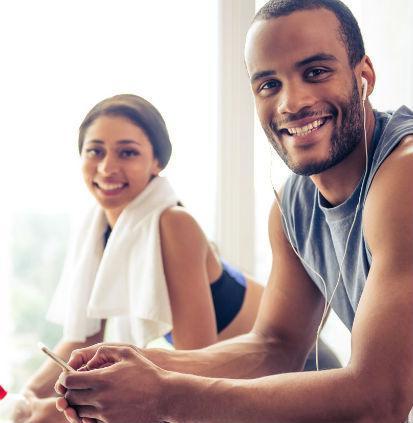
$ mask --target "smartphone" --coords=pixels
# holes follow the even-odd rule
[[[42,351],[58,364],[64,371],[75,371],[72,367],[67,364],[64,360],[59,357],[44,345],[43,343],[39,342],[38,345],[41,351]]]

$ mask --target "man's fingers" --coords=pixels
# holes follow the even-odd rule
[[[79,417],[74,409],[69,407],[64,411],[64,415],[67,420],[71,423],[82,423],[82,419]]]
[[[134,349],[134,346],[125,344],[119,344],[115,343],[109,344],[99,343],[94,345],[80,349],[74,350],[71,354],[68,364],[76,370],[84,367],[91,359],[95,354],[98,349],[104,346],[108,346],[120,348],[129,348]]]
[[[71,407],[65,398],[57,398],[56,401],[56,407],[58,411],[63,412],[64,415],[66,419],[67,420],[71,423],[93,423],[93,420],[89,421],[84,419],[81,419],[78,415],[75,409]]]
[[[104,344],[96,344],[85,348],[73,350],[69,359],[68,364],[76,370],[80,368],[86,364],[94,355],[99,347]]]
[[[107,345],[103,345],[97,349],[95,354],[86,365],[87,369],[91,370],[109,366],[118,362],[132,357],[137,355],[137,352],[133,348],[129,347],[124,347]]]
[[[69,422],[92,423],[96,423],[97,421],[96,419],[87,417],[80,417],[74,408],[71,407],[66,399],[67,398],[57,398],[56,401],[56,406],[57,410],[64,413],[65,417]]]
[[[93,387],[98,385],[100,380],[99,373],[95,371],[91,371],[89,372],[62,372],[60,375],[57,383],[63,386],[63,388],[70,389],[89,389]],[[59,386],[60,392],[62,390]]]
[[[69,405],[65,398],[60,397],[56,399],[56,407],[58,411],[62,412],[68,408],[69,406]]]
[[[54,389],[56,393],[60,395],[64,395],[66,393],[67,389],[57,380],[54,386]]]
[[[76,410],[69,406],[68,402],[63,398],[58,398],[56,401],[56,406],[57,410],[63,413],[67,421],[71,423],[82,423],[81,419],[77,414]]]
[[[68,403],[76,406],[76,408],[80,405],[94,405],[95,403],[94,398],[95,400],[96,393],[90,389],[77,389],[73,390],[68,390],[65,395],[65,398]]]
[[[82,418],[84,420],[87,418],[92,420],[92,422],[95,418],[97,420],[101,419],[101,415],[100,414],[95,407],[91,406],[83,405],[85,406],[77,406],[76,409],[78,416]]]

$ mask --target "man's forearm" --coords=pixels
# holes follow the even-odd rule
[[[155,349],[144,350],[143,355],[163,369],[178,372],[210,377],[243,378],[254,378],[274,374],[301,370],[306,357],[306,352],[298,352],[297,347],[275,339],[268,339],[253,333],[249,333],[233,339],[221,342],[204,349],[187,351],[170,351]]]
[[[163,393],[160,408],[163,412],[162,419],[172,423],[178,422],[217,423],[229,422],[246,423],[316,423],[400,423],[407,417],[402,415],[389,403],[392,398],[386,398],[370,383],[370,388],[362,384],[349,369],[337,369],[328,371],[285,374],[250,380],[215,379],[181,374],[170,374]]]

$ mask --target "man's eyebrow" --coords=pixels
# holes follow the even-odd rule
[[[296,69],[314,62],[329,61],[337,61],[337,59],[334,55],[323,53],[319,53],[314,55],[313,55],[302,60],[296,63],[295,65]]]
[[[268,70],[264,71],[260,71],[253,74],[250,79],[250,82],[253,83],[258,80],[269,76],[274,76],[276,75],[276,71],[272,70]]]
[[[333,61],[337,61],[337,59],[334,55],[323,53],[320,53],[313,55],[302,60],[294,64],[294,68],[299,68],[314,62]],[[250,79],[251,84],[262,78],[270,76],[274,76],[278,73],[274,70],[265,70],[263,71],[259,71],[253,74]]]

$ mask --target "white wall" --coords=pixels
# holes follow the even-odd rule
[[[173,145],[173,156],[166,171],[186,207],[194,214],[211,238],[215,233],[216,178],[217,88],[217,1],[185,0],[174,2],[167,0],[77,0],[65,1],[43,0],[18,0],[0,3],[0,23],[1,53],[0,100],[1,130],[0,178],[2,182],[0,216],[1,221],[0,252],[0,313],[2,318],[0,326],[0,383],[5,383],[11,364],[8,360],[13,353],[8,331],[13,322],[4,305],[9,287],[13,282],[12,240],[6,236],[16,215],[35,213],[45,216],[83,211],[89,199],[80,176],[77,148],[77,129],[84,115],[97,102],[108,96],[120,93],[135,93],[152,101],[165,118]],[[31,355],[37,346],[33,345],[30,350],[20,353]]]
[[[254,0],[227,0],[219,2],[218,87],[218,143],[217,228],[216,240],[221,254],[229,261],[243,270],[251,274],[254,270],[254,165],[253,158],[254,154],[253,139],[254,133],[253,110],[253,102],[247,74],[244,65],[244,39],[254,14]]]

